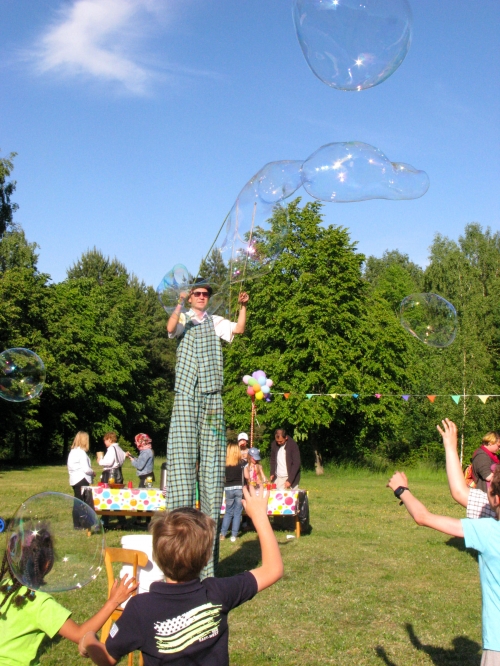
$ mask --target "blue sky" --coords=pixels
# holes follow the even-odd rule
[[[289,0],[0,0],[2,20],[0,24],[0,147],[2,156],[17,151],[15,166],[17,217],[30,239],[40,245],[39,268],[58,282],[84,251],[93,246],[123,262],[136,275],[154,287],[176,262],[195,270],[239,192],[251,176],[270,160],[304,159],[322,145],[336,141],[363,141],[381,149],[392,161],[406,162],[428,173],[431,185],[425,197],[411,201],[376,200],[349,204],[324,204],[325,221],[348,227],[362,253],[380,255],[386,249],[400,249],[421,265],[426,264],[429,247],[437,231],[456,240],[466,224],[473,221],[500,230],[499,52],[500,3],[496,0],[410,0],[414,17],[412,46],[402,66],[384,83],[366,91],[346,93],[329,88],[310,72],[296,38]]]

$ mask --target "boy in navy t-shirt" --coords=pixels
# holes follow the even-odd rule
[[[278,581],[284,573],[280,550],[267,516],[267,492],[259,494],[253,489],[244,489],[244,502],[247,514],[253,522],[259,538],[262,552],[262,567],[227,578],[207,578],[201,582],[199,575],[211,556],[216,523],[200,511],[187,507],[156,515],[151,524],[153,539],[153,557],[165,575],[166,582],[156,582],[151,585],[149,593],[140,594],[130,599],[121,617],[112,627],[105,645],[101,644],[93,633],[85,635],[80,644],[80,654],[91,657],[98,666],[113,666],[123,656],[138,649],[143,653],[144,665],[174,664],[178,666],[190,664],[221,666],[229,664],[227,615],[234,608],[251,599],[257,593]]]
[[[430,527],[451,536],[464,538],[466,547],[476,549],[479,554],[479,570],[482,594],[482,622],[483,652],[481,666],[500,666],[500,635],[498,631],[500,623],[500,466],[496,466],[487,493],[490,506],[497,518],[468,519],[459,519],[433,514],[410,492],[406,475],[397,471],[386,485],[393,490],[395,495],[405,506],[412,517],[418,525]]]

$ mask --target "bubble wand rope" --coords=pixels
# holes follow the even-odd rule
[[[232,209],[227,213],[227,214],[222,223],[220,228],[213,242],[201,263],[200,262],[200,267],[207,259],[215,244],[230,214]],[[198,275],[200,271],[198,269]]]
[[[234,242],[231,253],[231,256],[229,270],[229,297],[228,301],[229,312],[228,310],[229,315],[229,319],[231,319],[231,307],[232,285],[231,280],[232,272],[233,258],[234,246]],[[237,200],[236,205],[236,212],[235,235],[238,231],[238,222],[239,204],[239,200]]]
[[[247,264],[248,262],[248,257],[250,252],[254,226],[256,211],[256,207],[257,203],[255,200],[253,208],[251,228],[250,233],[248,244],[248,249],[246,253],[244,266],[243,271],[242,279],[240,283],[240,295],[242,292],[242,288],[245,277]]]

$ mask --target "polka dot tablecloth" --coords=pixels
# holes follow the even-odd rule
[[[131,489],[127,488],[119,489],[114,488],[91,487],[95,511],[109,510],[132,511],[160,511],[165,510],[165,499],[162,493],[159,489]]]
[[[268,515],[294,515],[297,513],[298,499],[298,491],[284,490],[270,490],[269,493],[270,493],[268,501]],[[225,496],[224,494],[221,510],[221,514],[225,514]]]

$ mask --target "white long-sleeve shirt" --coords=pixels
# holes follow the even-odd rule
[[[80,448],[70,449],[68,457],[67,464],[69,475],[69,482],[70,486],[73,486],[84,479],[89,483],[91,482],[94,475],[94,473],[92,469],[90,460],[86,452]]]
[[[115,468],[121,467],[125,459],[125,454],[116,442],[109,446],[105,455],[99,460],[98,459],[98,464],[106,470],[117,469]]]

